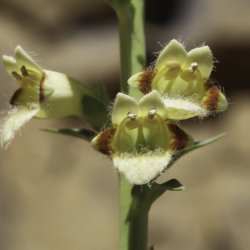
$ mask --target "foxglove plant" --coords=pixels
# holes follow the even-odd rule
[[[213,57],[209,46],[202,46],[187,52],[183,45],[175,40],[170,41],[159,55],[154,66],[145,71],[144,6],[143,1],[131,0],[106,0],[115,10],[119,21],[120,31],[121,66],[121,93],[117,94],[113,104],[111,115],[108,111],[109,104],[105,90],[101,87],[96,91],[87,85],[82,84],[64,74],[53,71],[43,69],[18,45],[16,49],[14,57],[3,56],[4,67],[20,86],[10,99],[11,108],[2,115],[0,126],[0,146],[6,147],[20,128],[33,117],[44,118],[56,118],[73,115],[86,120],[93,129],[47,129],[47,131],[69,135],[89,140],[93,148],[110,158],[119,176],[120,204],[120,250],[147,250],[147,235],[148,213],[153,202],[167,190],[182,190],[183,186],[175,178],[160,184],[156,182],[158,176],[162,174],[182,156],[191,151],[219,139],[222,135],[200,142],[196,141],[175,123],[179,121],[196,117],[203,118],[227,109],[227,100],[219,87],[212,83],[209,79],[213,66]]]

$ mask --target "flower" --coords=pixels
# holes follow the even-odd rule
[[[28,121],[33,117],[44,118],[57,118],[72,115],[85,118],[91,122],[94,120],[91,116],[86,117],[83,103],[96,100],[96,97],[92,90],[88,87],[76,81],[61,73],[43,69],[18,45],[15,50],[15,55],[14,57],[3,55],[3,63],[6,70],[17,82],[21,87],[17,90],[16,90],[11,99],[10,102],[12,106],[8,112],[2,112],[0,124],[0,147],[6,147],[13,138],[16,132]]]
[[[112,113],[112,126],[99,133],[91,142],[94,148],[102,153],[111,157],[115,168],[122,174],[123,174],[130,183],[139,185],[149,183],[166,170],[172,159],[172,157],[176,152],[185,148],[193,143],[192,138],[176,125],[167,121],[172,116],[172,112],[169,113],[161,96],[157,91],[153,91],[142,97],[138,102],[130,96],[120,93],[117,94]],[[179,114],[184,114],[182,109]],[[181,115],[177,115],[181,120]],[[175,113],[179,112],[176,108]]]
[[[159,55],[156,61],[154,69],[138,73],[130,77],[128,81],[129,85],[138,89],[145,94],[149,92],[153,89],[159,91],[165,98],[166,105],[173,106],[192,106],[197,112],[197,116],[203,117],[208,115],[226,110],[228,105],[225,97],[219,87],[209,82],[209,78],[213,67],[213,57],[210,48],[207,46],[202,46],[187,52],[182,44],[175,40],[171,40]]]

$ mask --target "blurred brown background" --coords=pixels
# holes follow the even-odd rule
[[[171,178],[178,178],[186,187],[185,191],[168,193],[155,203],[150,214],[149,243],[157,245],[157,249],[188,250],[248,250],[250,245],[249,233],[250,229],[250,135],[249,131],[250,79],[249,67],[250,49],[250,0],[189,0],[148,0],[146,3],[148,63],[155,59],[152,52],[157,51],[172,38],[181,39],[190,49],[204,42],[209,45],[218,61],[213,77],[223,86],[230,102],[229,111],[214,118],[183,124],[198,141],[225,131],[227,136],[213,145],[199,150],[182,159],[162,177],[160,182]],[[73,138],[48,134],[38,130],[42,127],[69,127],[84,126],[76,119],[62,119],[55,121],[32,120],[22,131],[22,136],[17,136],[9,148],[0,152],[0,250],[113,250],[118,249],[118,181],[110,161],[90,148],[86,142]],[[107,85],[112,99],[118,89],[119,69],[118,29],[115,16],[111,9],[100,0],[34,0],[0,0],[0,54],[12,54],[16,45],[20,44],[29,51],[37,52],[38,62],[46,68],[66,73],[83,82],[94,84],[101,80]],[[17,87],[0,66],[0,77],[1,93],[0,104],[2,109],[7,106],[8,98]]]

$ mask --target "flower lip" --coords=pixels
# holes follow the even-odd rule
[[[113,158],[114,167],[121,173],[122,173],[131,184],[140,185],[146,184],[151,182],[160,175],[162,174],[171,160],[171,154],[158,150],[154,151],[149,151],[145,153],[126,153],[119,155],[115,155]]]

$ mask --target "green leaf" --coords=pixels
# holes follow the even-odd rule
[[[93,131],[88,129],[80,128],[63,128],[59,129],[55,128],[43,128],[42,131],[54,133],[61,134],[65,135],[80,138],[89,141],[95,136],[96,136],[96,132]]]
[[[82,99],[81,101],[82,105],[82,112],[86,120],[94,129],[98,131],[101,130],[108,121],[108,113],[107,106],[99,100],[96,99],[90,96],[85,95]]]
[[[104,105],[107,106],[109,103],[109,98],[107,90],[105,85],[101,82],[99,82],[97,88],[97,94],[99,98],[99,100],[101,100]]]
[[[161,184],[155,183],[155,182],[150,185],[137,185],[133,187],[132,191],[132,195],[136,204],[141,204],[139,205],[143,207],[143,209],[149,211],[150,208],[154,201],[158,199],[161,195],[167,191],[180,191],[184,189],[185,187],[176,179],[171,179]]]
[[[206,146],[220,139],[225,136],[225,133],[223,133],[218,135],[207,139],[202,141],[198,141],[194,142],[194,144],[189,147],[186,148],[180,151],[179,151],[174,155],[172,160],[168,167],[168,168],[176,162],[174,161],[176,161],[183,156],[188,153],[199,148]]]

